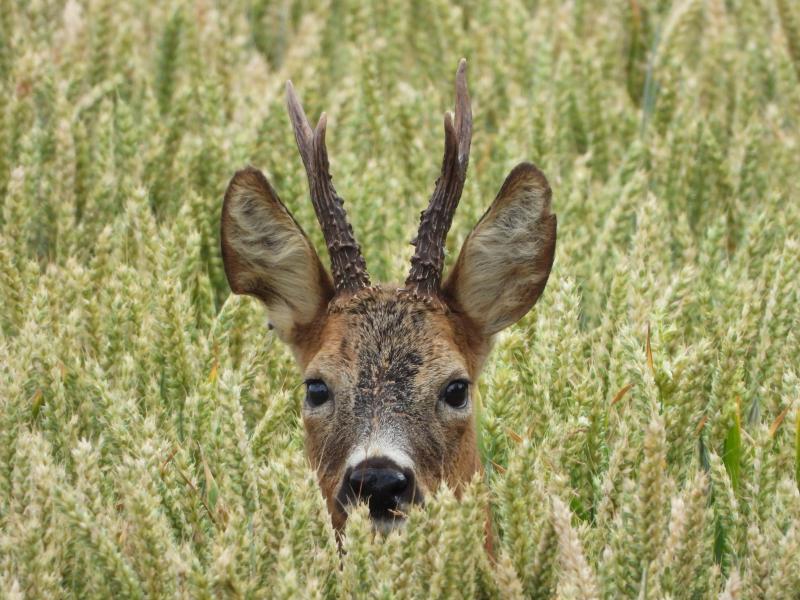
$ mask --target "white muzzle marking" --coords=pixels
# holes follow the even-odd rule
[[[395,444],[389,443],[386,440],[380,439],[371,440],[367,446],[361,445],[357,446],[347,459],[346,468],[353,468],[368,458],[386,458],[392,461],[402,469],[408,469],[414,472],[414,464],[410,456],[402,449]]]

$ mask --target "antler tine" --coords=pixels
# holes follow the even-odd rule
[[[313,131],[290,81],[287,81],[287,105],[297,144],[307,175],[311,199],[328,248],[335,288],[337,292],[354,292],[371,284],[365,262],[346,216],[342,198],[338,196],[332,184],[325,141],[327,119],[326,114],[322,113],[316,127]]]
[[[293,87],[291,80],[286,81],[287,102],[287,106],[295,137],[298,148],[305,167],[307,171],[311,168],[312,140],[312,131],[308,120]]]
[[[411,243],[417,248],[411,260],[411,268],[405,283],[405,288],[418,296],[429,297],[434,296],[438,293],[444,264],[444,243],[463,189],[469,158],[472,128],[472,115],[466,80],[466,60],[462,58],[459,62],[456,74],[455,89],[456,100],[455,113],[455,124],[449,112],[445,114],[444,122],[445,136],[444,154],[440,176],[437,181],[427,209],[421,213],[420,225],[417,236]]]

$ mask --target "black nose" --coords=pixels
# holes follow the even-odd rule
[[[408,485],[408,478],[400,471],[389,468],[373,468],[367,467],[353,470],[348,481],[352,490],[359,496],[363,498],[383,498],[402,494]]]
[[[364,501],[369,504],[370,514],[373,518],[393,518],[397,516],[395,512],[402,504],[414,501],[414,481],[412,472],[408,470],[402,470],[388,461],[370,459],[354,467],[346,477],[347,496],[350,501]]]

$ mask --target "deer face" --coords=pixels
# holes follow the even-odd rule
[[[326,316],[320,337],[321,345],[303,368],[308,392],[302,410],[307,435],[307,448],[310,461],[317,467],[320,483],[336,525],[343,523],[347,507],[360,498],[368,499],[373,522],[384,525],[396,523],[408,504],[421,501],[443,480],[456,488],[478,469],[470,384],[476,379],[486,346],[466,318],[393,290],[371,289],[339,304]]]
[[[289,83],[289,110],[308,177],[312,200],[324,232],[331,260],[332,278],[326,271],[311,244],[261,172],[249,167],[235,174],[226,192],[222,215],[222,251],[227,276],[233,292],[257,296],[266,306],[277,335],[291,347],[305,382],[306,394],[302,409],[308,458],[315,469],[335,527],[343,527],[349,507],[362,500],[368,503],[374,525],[383,530],[401,522],[404,511],[445,482],[457,491],[481,468],[477,452],[472,389],[489,350],[493,335],[522,317],[532,307],[544,289],[554,258],[557,219],[550,212],[550,190],[544,175],[533,165],[524,162],[510,172],[494,201],[468,237],[447,279],[441,284],[445,237],[464,184],[470,143],[471,119],[463,59],[456,76],[456,115],[445,117],[445,150],[442,171],[428,209],[423,213],[410,272],[403,285],[371,286],[364,261],[328,174],[324,113],[313,132]]]

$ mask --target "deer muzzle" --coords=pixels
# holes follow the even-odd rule
[[[363,460],[353,466],[346,469],[338,499],[340,505],[346,509],[360,502],[364,502],[368,505],[371,519],[377,528],[390,528],[403,522],[405,512],[411,504],[422,502],[422,497],[417,487],[413,470],[399,465],[389,457],[375,456]]]

